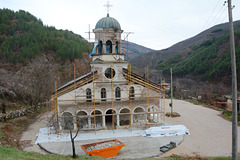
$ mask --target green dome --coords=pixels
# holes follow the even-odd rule
[[[97,23],[95,27],[95,29],[100,28],[112,28],[121,30],[121,27],[118,21],[115,19],[111,17],[110,18],[108,13],[107,16],[108,17],[101,18]]]

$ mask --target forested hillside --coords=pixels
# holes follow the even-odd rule
[[[54,54],[64,62],[66,59],[71,60],[82,57],[82,53],[91,51],[92,46],[87,43],[80,35],[77,35],[70,31],[64,30],[58,30],[53,27],[44,26],[42,20],[38,19],[26,11],[20,10],[16,12],[8,9],[0,9],[0,51],[1,61],[11,62],[13,63],[20,62],[31,59],[40,54],[41,52]]]
[[[206,41],[223,36],[227,33],[229,29],[229,25],[228,23],[224,23],[212,27],[192,37],[177,43],[168,48],[162,50],[154,51],[150,52],[146,54],[143,54],[132,60],[131,59],[131,63],[139,68],[143,69],[144,68],[146,64],[148,64],[150,69],[155,69],[159,62],[160,61],[165,61],[170,57],[174,56],[175,54],[179,54],[183,55],[182,59],[183,58],[188,54],[188,52],[192,51],[192,46],[196,46],[201,44],[205,42]],[[239,28],[240,22],[240,21],[235,21],[234,23],[235,29]]]
[[[174,72],[175,76],[182,77],[187,75],[191,75],[194,79],[195,76],[202,80],[215,81],[220,81],[224,78],[231,76],[231,62],[230,49],[229,38],[229,34],[226,30],[225,35],[208,40],[198,45],[194,45],[190,46],[191,50],[186,54],[176,54],[169,58],[165,61],[160,61],[157,66],[158,69],[163,70],[164,74],[169,73],[170,67],[173,67]],[[235,26],[236,30],[235,31],[236,57],[237,65],[237,70],[240,71],[240,25],[237,26]],[[216,30],[212,32],[221,32],[221,30]],[[238,76],[240,76],[240,72],[237,72]]]

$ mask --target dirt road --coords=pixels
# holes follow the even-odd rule
[[[36,136],[39,131],[39,129],[45,127],[47,124],[47,115],[46,113],[42,115],[38,116],[36,122],[29,126],[28,130],[22,134],[21,141],[23,145],[22,147],[23,147],[25,151],[32,151],[37,152],[42,154],[46,154],[48,153],[41,149],[40,148],[37,144],[34,144],[36,140],[37,137]]]
[[[179,100],[174,100],[173,105],[174,106],[173,111],[179,113],[182,117],[172,118],[166,118],[166,122],[173,125],[178,124],[182,124],[186,126],[189,130],[191,135],[185,137],[184,141],[176,148],[159,157],[167,157],[173,154],[184,156],[194,156],[198,155],[203,156],[231,156],[232,132],[232,123],[226,120],[219,116],[222,113],[199,105],[195,105],[185,101]],[[170,113],[170,107],[166,107],[166,111]],[[240,137],[240,127],[238,127],[238,137]],[[166,105],[170,104],[170,100],[166,100]],[[240,146],[240,142],[238,139],[238,146]]]

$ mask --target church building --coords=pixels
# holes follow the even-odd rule
[[[116,19],[110,17],[108,12],[106,17],[100,19],[93,30],[95,37],[96,44],[92,52],[91,72],[75,79],[67,83],[56,90],[54,94],[57,101],[57,113],[59,130],[61,131],[80,128],[81,130],[106,129],[113,129],[141,127],[163,125],[164,110],[163,107],[164,92],[163,87],[148,80],[147,79],[147,75],[144,77],[138,75],[132,72],[130,63],[126,59],[126,55],[121,52],[121,36],[123,32],[119,23]]]

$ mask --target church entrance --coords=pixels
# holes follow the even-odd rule
[[[116,129],[117,119],[116,115],[112,116],[112,113],[115,114],[116,114],[115,110],[113,110],[113,113],[112,110],[113,109],[109,109],[106,113],[105,120],[107,129],[112,129],[112,128]]]

